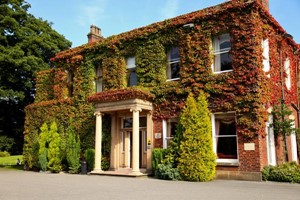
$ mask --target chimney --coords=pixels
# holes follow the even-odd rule
[[[94,25],[91,25],[90,27],[90,31],[87,36],[88,38],[88,43],[98,42],[99,41],[103,39],[103,36],[101,34],[101,29],[98,27]]]

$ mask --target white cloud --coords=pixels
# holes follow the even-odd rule
[[[161,13],[162,17],[166,19],[169,18],[175,17],[177,14],[177,12],[179,8],[179,0],[166,0],[166,1],[165,5],[161,8]]]
[[[107,0],[94,0],[90,1],[84,1],[84,6],[83,4],[79,5],[80,7],[78,8],[79,12],[78,22],[80,26],[88,26],[93,25],[91,24],[97,25],[101,22],[100,21],[106,18],[105,8],[106,6]]]

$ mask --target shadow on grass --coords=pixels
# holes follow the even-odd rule
[[[23,171],[24,170],[24,166],[22,165],[0,165],[0,171],[1,169],[14,170],[22,170]]]

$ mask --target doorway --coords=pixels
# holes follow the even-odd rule
[[[127,168],[132,168],[132,130],[125,130],[121,132],[122,144],[121,157],[121,166]],[[139,132],[139,167],[142,168],[146,168],[147,166],[147,133],[145,129],[140,129]]]

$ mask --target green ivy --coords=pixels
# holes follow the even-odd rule
[[[136,60],[136,71],[138,79],[139,84],[140,86],[149,87],[154,87],[161,84],[166,81],[166,52],[164,46],[157,40],[151,41],[153,40],[149,40],[146,44],[143,45],[138,47],[136,55],[135,54]]]

